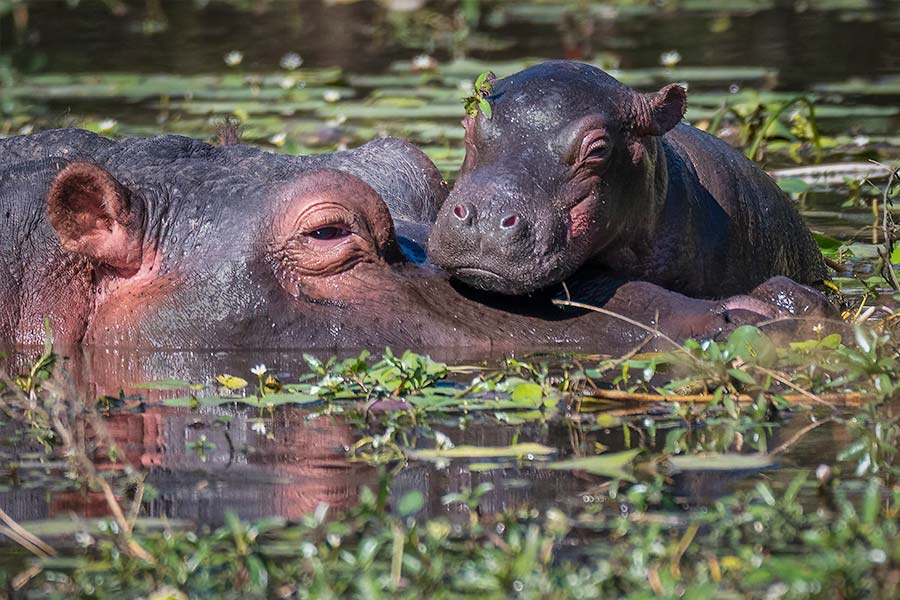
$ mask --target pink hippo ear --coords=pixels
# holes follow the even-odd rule
[[[656,136],[662,135],[676,126],[684,116],[687,106],[686,90],[678,84],[669,84],[657,92],[645,94],[639,94],[635,101],[639,104],[637,114],[636,133],[641,136],[651,135]]]
[[[92,163],[72,163],[65,167],[54,179],[48,195],[48,217],[65,250],[86,256],[98,264],[104,264],[129,276],[140,268],[142,257],[142,233],[139,219],[130,205],[127,192],[107,171]]]

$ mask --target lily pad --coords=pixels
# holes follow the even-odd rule
[[[546,456],[555,453],[555,449],[536,443],[522,443],[508,446],[496,447],[482,446],[457,446],[452,448],[428,450],[409,450],[409,456],[414,459],[421,460],[477,459],[520,458],[530,456]]]
[[[555,470],[585,471],[590,473],[615,479],[623,479],[629,481],[634,481],[633,475],[624,470],[631,465],[640,453],[640,448],[620,452],[586,457],[580,457],[551,463],[544,468]]]
[[[771,467],[774,463],[773,457],[765,454],[710,453],[697,453],[699,454],[679,455],[670,457],[669,462],[674,472],[699,471],[726,471],[749,470],[759,470]]]

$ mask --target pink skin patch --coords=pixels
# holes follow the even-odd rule
[[[777,308],[765,302],[749,296],[743,295],[730,298],[723,302],[722,307],[723,310],[742,310],[752,312],[770,318],[777,318],[781,315]]]
[[[593,196],[588,196],[573,207],[570,211],[570,217],[569,232],[570,238],[577,238],[587,232],[592,222],[591,213],[593,206]]]

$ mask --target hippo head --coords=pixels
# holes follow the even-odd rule
[[[465,117],[466,156],[456,185],[440,211],[429,244],[429,259],[460,280],[479,288],[509,294],[520,294],[561,282],[594,255],[634,234],[629,224],[640,223],[655,212],[645,203],[657,201],[659,188],[665,186],[665,176],[654,169],[658,147],[651,141],[674,127],[683,117],[687,101],[682,87],[672,84],[652,94],[637,93],[591,65],[553,60],[493,82],[490,97],[492,116]]]
[[[382,306],[409,296],[403,267],[407,266],[399,249],[389,209],[371,187],[353,175],[325,169],[312,171],[287,180],[266,185],[229,175],[226,170],[207,164],[178,172],[177,183],[123,183],[106,170],[93,163],[71,163],[54,178],[47,200],[47,215],[64,251],[88,263],[94,274],[90,316],[82,340],[89,344],[105,346],[172,348],[225,347],[315,347],[359,344],[391,329],[396,316]]]

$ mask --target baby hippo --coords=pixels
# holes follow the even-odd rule
[[[472,287],[508,294],[523,294],[562,282],[583,266],[609,271],[623,278],[644,280],[693,297],[716,298],[747,292],[773,276],[783,275],[805,284],[815,284],[827,277],[823,260],[812,237],[787,197],[758,166],[714,136],[680,123],[686,109],[686,91],[675,83],[650,94],[636,92],[595,67],[573,62],[553,60],[492,83],[490,117],[482,113],[464,119],[466,153],[457,184],[440,211],[429,244],[429,259]]]

